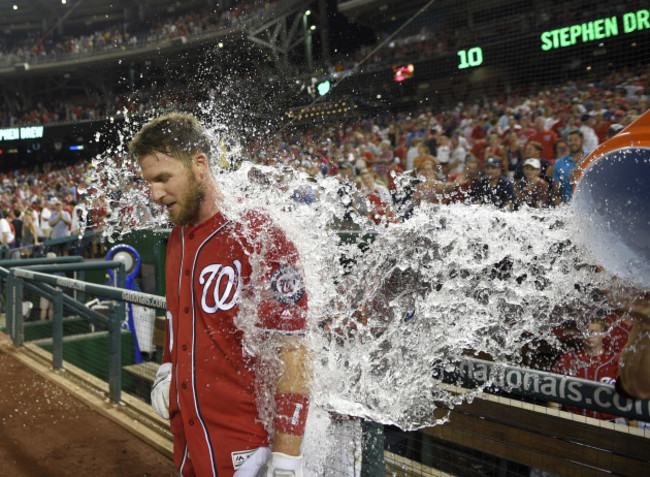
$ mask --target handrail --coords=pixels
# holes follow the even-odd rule
[[[166,298],[156,295],[124,289],[102,285],[93,284],[65,277],[54,276],[47,274],[21,268],[13,269],[15,277],[28,280],[38,280],[51,285],[67,288],[130,303],[163,310],[166,309]]]
[[[121,337],[122,321],[125,314],[125,302],[161,309],[166,309],[166,301],[165,297],[109,286],[93,284],[78,280],[35,271],[33,268],[43,268],[54,271],[61,271],[65,268],[74,269],[120,268],[124,277],[124,264],[120,261],[107,261],[99,263],[35,266],[31,269],[15,267],[8,270],[0,266],[0,275],[7,275],[7,324],[14,346],[21,346],[23,339],[22,303],[23,287],[52,300],[54,304],[53,337],[53,366],[58,369],[62,368],[63,328],[63,308],[68,308],[92,321],[108,325],[109,341],[109,393],[112,401],[119,402],[121,398]],[[108,319],[58,290],[53,286],[75,290],[118,301],[117,305],[111,307]]]
[[[47,258],[43,257],[0,260],[0,275],[7,276],[9,272],[8,272],[7,268],[17,267],[29,265],[45,265],[52,264],[75,263],[83,262],[84,258],[80,256],[64,256],[62,257]]]

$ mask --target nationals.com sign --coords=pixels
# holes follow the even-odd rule
[[[650,421],[650,401],[624,398],[616,392],[613,385],[572,377],[564,376],[536,370],[519,368],[467,357],[440,361],[434,368],[434,377],[450,384],[461,385],[465,387],[486,386],[503,390],[509,392],[588,409],[603,413],[624,416],[633,420]]]

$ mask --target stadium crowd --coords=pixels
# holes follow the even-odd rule
[[[360,215],[369,222],[380,223],[385,217],[395,220],[407,219],[412,208],[428,203],[481,202],[512,210],[525,207],[548,207],[571,200],[571,169],[599,144],[631,122],[648,108],[650,66],[640,71],[613,72],[598,83],[571,82],[527,96],[514,94],[475,104],[460,104],[448,111],[434,111],[429,108],[414,113],[351,120],[344,124],[331,124],[305,131],[286,132],[270,140],[252,139],[247,149],[245,159],[261,165],[281,165],[280,170],[302,173],[306,185],[295,192],[295,200],[309,203],[317,202],[319,195],[318,177],[335,176],[352,186],[350,200],[351,213]],[[68,233],[77,231],[80,211],[91,210],[85,220],[99,227],[108,212],[105,204],[77,204],[86,198],[78,192],[90,187],[89,161],[57,168],[51,165],[43,170],[11,171],[1,175],[0,211],[14,222],[15,233],[14,246],[23,246],[20,222],[26,211],[32,211],[36,228],[35,240],[49,237],[48,219],[53,200],[60,199],[71,218]],[[164,107],[168,109],[191,108],[193,104],[188,97],[171,95]],[[285,180],[279,176],[263,178],[268,182]]]
[[[43,36],[42,32],[29,32],[26,37],[18,37],[14,35],[5,35],[0,44],[0,62],[12,65],[16,63],[45,62],[59,61],[70,57],[90,55],[167,42],[179,37],[196,35],[229,27],[237,23],[247,16],[273,4],[276,0],[249,0],[234,3],[230,8],[221,9],[214,7],[159,19],[147,18],[128,21],[86,34],[59,35],[51,32]]]

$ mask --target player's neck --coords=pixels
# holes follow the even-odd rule
[[[205,195],[195,221],[193,221],[193,225],[198,225],[208,220],[220,211],[223,200],[223,196],[219,188],[214,180],[207,180],[205,183]]]

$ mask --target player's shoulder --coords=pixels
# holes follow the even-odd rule
[[[263,210],[257,209],[249,209],[244,211],[240,217],[236,220],[237,224],[250,227],[258,230],[270,227],[275,226],[273,221],[268,212]]]
[[[285,232],[273,219],[268,211],[261,209],[248,209],[239,214],[235,217],[229,217],[231,233],[245,240],[253,243],[257,243],[261,241],[268,242],[284,242],[287,240]]]

